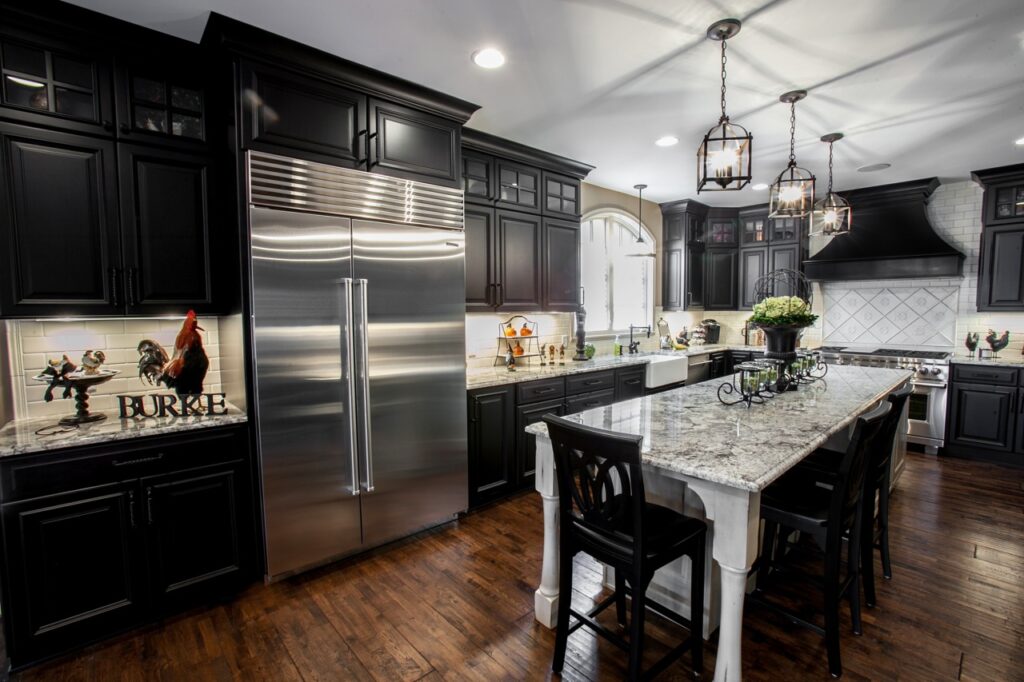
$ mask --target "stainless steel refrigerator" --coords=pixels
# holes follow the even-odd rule
[[[251,233],[252,333],[255,356],[255,395],[268,579],[276,579],[444,522],[468,506],[465,386],[463,196],[458,190],[256,152],[248,152],[248,189]]]

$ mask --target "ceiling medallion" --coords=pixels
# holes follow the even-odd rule
[[[821,141],[828,144],[828,187],[826,195],[814,204],[810,235],[836,236],[848,233],[852,225],[852,209],[848,202],[833,191],[833,146],[835,142],[843,138],[843,133],[829,133],[821,137]]]
[[[707,29],[707,38],[721,43],[721,114],[718,124],[711,128],[704,137],[697,153],[697,193],[704,191],[740,190],[751,181],[751,155],[752,135],[742,126],[731,123],[726,112],[726,41],[740,32],[741,22],[737,19],[725,19],[714,23]]]
[[[803,89],[784,93],[779,100],[790,105],[790,150],[788,166],[776,178],[770,189],[769,218],[802,218],[809,214],[814,203],[815,189],[815,177],[810,171],[797,165],[795,154],[795,104],[806,97],[807,93]]]

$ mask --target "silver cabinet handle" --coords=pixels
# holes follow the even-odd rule
[[[342,370],[347,392],[348,426],[348,440],[350,457],[351,477],[351,493],[354,497],[360,494],[358,463],[358,448],[355,431],[356,427],[353,412],[355,408],[355,388],[353,340],[353,303],[352,278],[341,278],[341,283],[343,308],[342,313],[343,327],[341,336],[344,344],[343,366]]]
[[[361,388],[362,422],[364,449],[364,459],[366,467],[365,492],[374,492],[372,454],[372,441],[370,407],[370,388],[368,358],[368,279],[359,279],[354,282],[359,285],[360,295],[360,308],[359,331]]]

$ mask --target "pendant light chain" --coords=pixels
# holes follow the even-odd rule
[[[795,101],[791,103],[790,130],[791,138],[790,143],[789,166],[796,166],[795,147],[795,127],[796,123],[795,108]]]
[[[728,117],[726,111],[726,80],[727,74],[726,65],[727,61],[726,50],[726,40],[721,40],[721,115],[720,123],[728,122]]]

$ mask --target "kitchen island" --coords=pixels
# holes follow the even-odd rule
[[[744,598],[750,569],[758,551],[760,494],[773,481],[832,437],[842,437],[857,418],[912,376],[905,370],[831,365],[825,379],[751,407],[722,405],[715,396],[720,381],[710,381],[571,415],[567,419],[611,431],[643,435],[642,453],[649,495],[693,515],[702,507],[710,529],[708,555],[718,565],[705,567],[712,580],[718,573],[720,630],[715,680],[739,680],[741,675],[741,633]],[[551,444],[543,421],[526,428],[537,437],[536,488],[543,498],[545,532],[541,584],[535,594],[535,616],[545,626],[554,628],[558,601],[558,495]],[[662,576],[664,571],[680,571],[680,565],[669,565],[654,579],[670,586],[678,575]],[[711,633],[714,604],[707,605],[704,637]],[[669,599],[688,590],[665,588]],[[664,500],[666,491],[675,491],[676,500]],[[714,590],[707,590],[708,599],[713,599]]]

